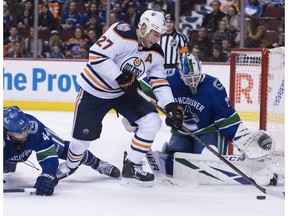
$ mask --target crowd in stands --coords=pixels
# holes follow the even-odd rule
[[[23,58],[32,58],[36,51],[37,58],[88,59],[89,49],[100,37],[106,30],[106,14],[107,0],[39,0],[38,15],[38,33],[37,50],[34,49],[34,0],[7,0],[3,2],[4,52],[4,57]],[[189,51],[198,56],[201,61],[226,62],[229,58],[231,48],[239,47],[240,39],[240,7],[239,0],[195,0],[192,5],[190,1],[180,0],[180,16],[191,16],[191,12],[197,10],[197,5],[203,5],[210,10],[203,16],[203,20],[200,26],[187,34],[183,33],[186,36],[189,43]],[[269,48],[285,46],[284,11],[284,0],[246,0],[245,11],[246,22],[245,23],[245,47],[264,47]],[[136,27],[141,15],[145,10],[150,9],[161,11],[164,15],[168,13],[174,14],[175,8],[175,0],[111,0],[110,13],[110,24],[120,21],[125,21]],[[270,8],[283,8],[283,13],[276,12],[269,15]]]

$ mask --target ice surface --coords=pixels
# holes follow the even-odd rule
[[[20,215],[27,216],[83,216],[87,215],[100,216],[180,216],[224,216],[228,215],[239,216],[284,216],[285,201],[282,199],[267,196],[266,200],[257,200],[256,195],[263,195],[258,189],[253,186],[200,186],[196,187],[185,184],[178,186],[171,186],[158,183],[153,187],[149,188],[121,186],[121,179],[113,179],[102,175],[86,166],[81,166],[74,175],[61,181],[55,189],[54,195],[50,197],[31,196],[25,193],[5,193],[3,197],[4,211],[4,216],[16,216]],[[103,131],[99,140],[92,143],[89,149],[97,156],[114,164],[122,169],[123,152],[130,149],[130,140],[132,135],[125,131],[121,123],[121,118],[117,118],[116,114],[108,114],[105,118],[103,124]],[[73,112],[58,112],[26,111],[36,117],[61,136],[66,139],[70,139],[70,133],[72,126],[73,116]],[[3,188],[20,188],[33,187],[36,178],[40,172],[22,163],[19,164],[15,173],[5,174],[4,178],[7,182]],[[157,136],[152,150],[160,150],[163,143],[169,139],[169,128],[164,125]],[[34,154],[29,159],[40,169]],[[279,186],[270,188],[277,190],[284,190],[284,188]],[[148,164],[144,168],[149,170]]]

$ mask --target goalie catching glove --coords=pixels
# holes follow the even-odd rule
[[[234,146],[236,146],[239,150],[245,154],[248,159],[253,160],[257,160],[262,159],[268,156],[269,156],[272,151],[274,143],[272,138],[264,131],[262,130],[258,130],[254,132],[252,132],[246,128],[243,124],[240,124],[235,135],[235,136],[232,141],[233,141]]]
[[[166,125],[176,129],[180,129],[182,127],[183,121],[183,108],[178,104],[174,102],[172,102],[165,106],[165,111],[171,116],[167,116],[165,120]]]
[[[123,73],[119,75],[116,79],[116,80],[120,87],[122,91],[123,91],[128,94],[135,93],[137,93],[137,89],[140,88],[140,84],[138,80],[137,81],[137,76],[132,72],[127,71],[123,71]]]
[[[42,173],[37,179],[35,184],[34,187],[35,189],[36,187],[36,195],[47,196],[49,196],[53,194],[55,186],[58,184],[58,180],[56,176],[50,174],[44,173]]]

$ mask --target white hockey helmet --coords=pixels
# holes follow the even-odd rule
[[[200,81],[202,76],[201,69],[201,65],[197,57],[192,54],[186,53],[184,53],[181,58],[181,67],[180,71],[181,77],[185,84],[189,87],[192,92],[192,94],[196,94],[197,92],[197,87]]]
[[[146,10],[141,16],[138,25],[139,29],[141,28],[143,24],[146,24],[147,28],[147,30],[144,35],[139,35],[142,37],[143,37],[147,34],[152,30],[153,30],[161,34],[167,33],[166,32],[167,28],[166,27],[166,21],[162,13],[157,11],[151,10]]]

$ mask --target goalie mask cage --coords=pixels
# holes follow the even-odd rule
[[[267,131],[273,138],[276,144],[272,154],[272,163],[276,173],[284,175],[285,138],[285,129],[284,118],[285,106],[284,90],[285,72],[284,68],[285,62],[285,50],[284,47],[269,49],[257,49],[244,48],[232,49],[230,59],[230,102],[240,116],[245,125],[251,130],[261,129]],[[229,146],[229,153],[233,155],[233,147]]]

